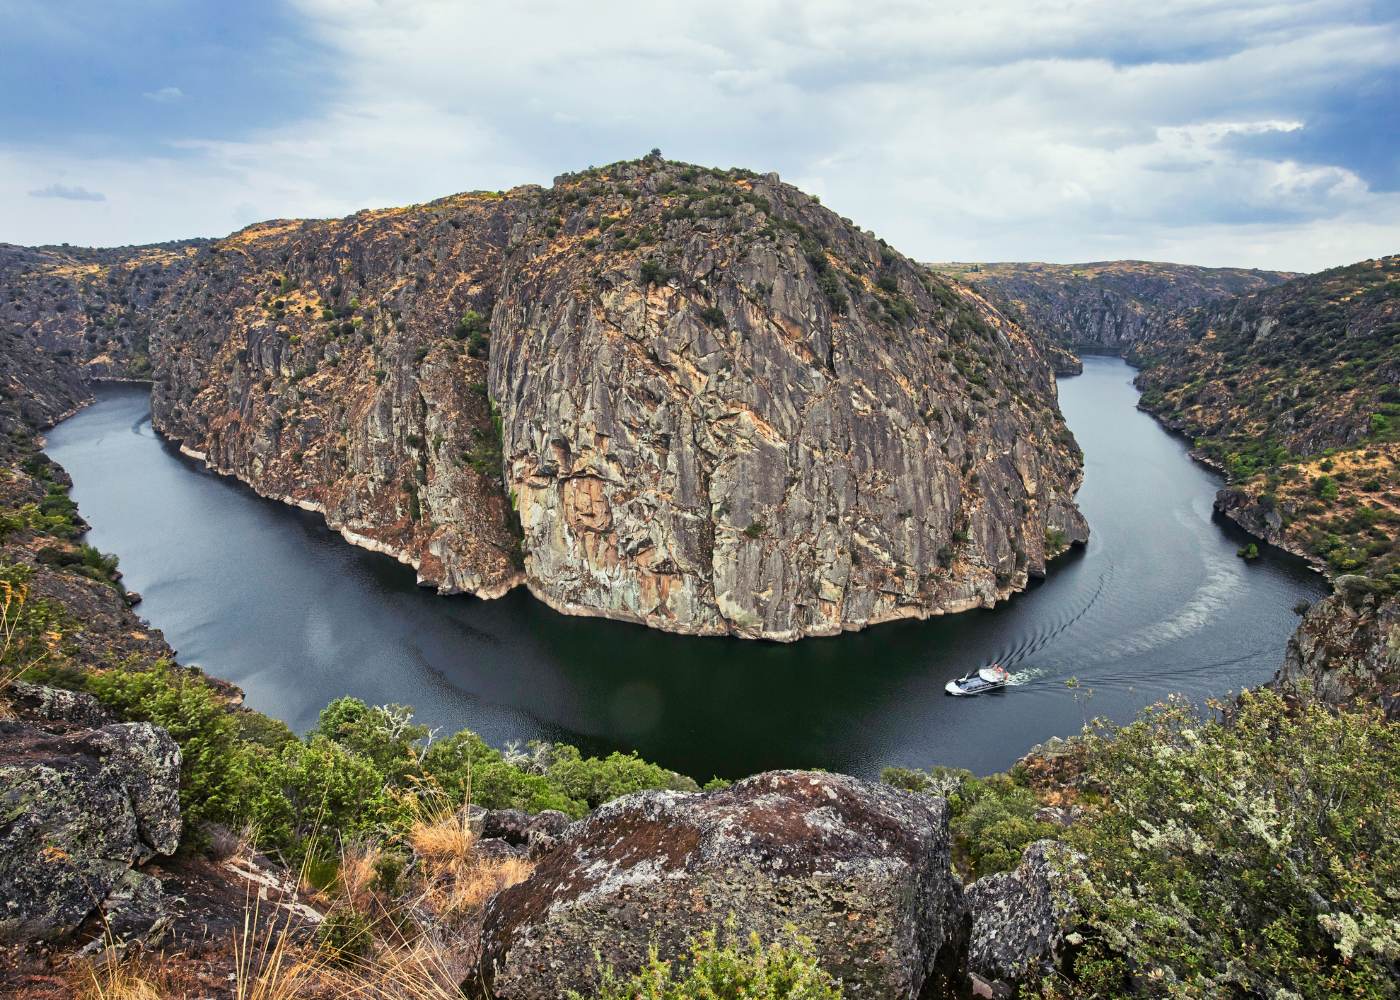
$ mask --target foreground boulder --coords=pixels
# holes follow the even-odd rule
[[[71,932],[101,905],[114,915],[120,932],[138,932],[142,913],[156,920],[162,912],[152,880],[132,869],[156,855],[174,853],[182,827],[178,799],[180,750],[166,732],[146,723],[110,724],[91,730],[58,723],[43,727],[23,722],[0,722],[0,911],[0,938],[54,938]]]
[[[1055,969],[1076,910],[1073,894],[1073,857],[1064,846],[1053,840],[1040,840],[1026,847],[1018,869],[981,878],[967,888],[966,899],[972,921],[969,966],[976,994],[998,998],[1014,996],[1021,985],[1035,982]]]
[[[663,956],[680,955],[693,937],[732,918],[740,935],[756,931],[764,940],[780,939],[789,925],[812,940],[823,965],[844,982],[846,997],[888,1000],[955,993],[967,932],[960,884],[951,873],[947,807],[941,799],[913,795],[841,775],[803,772],[770,772],[713,793],[642,792],[609,803],[566,832],[557,847],[543,857],[531,878],[496,895],[485,912],[481,964],[464,988],[504,1000],[556,1000],[568,989],[585,989],[595,981],[599,959],[622,973],[640,968],[654,943]]]

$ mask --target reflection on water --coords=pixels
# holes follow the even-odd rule
[[[497,744],[509,739],[564,739],[594,750],[626,748],[698,777],[737,776],[776,766],[817,766],[870,776],[885,764],[965,766],[980,772],[1003,768],[1039,739],[1078,730],[1086,712],[1123,718],[1173,690],[1204,699],[1270,678],[1294,623],[1293,604],[1322,594],[1324,583],[1296,560],[1270,552],[1250,564],[1233,555],[1243,536],[1211,513],[1215,479],[1187,458],[1184,446],[1136,409],[1130,369],[1118,358],[1086,357],[1084,375],[1060,381],[1061,405],[1086,454],[1086,480],[1079,499],[1093,532],[1089,545],[1056,561],[1050,577],[999,608],[786,645],[668,635],[627,624],[558,615],[519,590],[498,601],[439,597],[416,587],[411,569],[349,546],[313,516],[260,498],[179,455],[152,432],[145,393],[127,386],[102,389],[97,403],[51,431],[48,452],[69,470],[95,546],[119,554],[127,585],[146,596],[138,611],[163,630],[183,660],[243,686],[250,704],[304,730],[327,701],[343,694],[415,706],[421,719],[447,730],[469,725]],[[943,682],[994,659],[1018,675],[1014,689],[972,700],[946,697]]]

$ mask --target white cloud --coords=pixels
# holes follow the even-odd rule
[[[530,0],[491,0],[466,6],[433,0],[296,0],[308,31],[334,56],[336,102],[307,120],[237,137],[196,135],[147,157],[84,162],[44,148],[0,151],[0,239],[122,242],[224,232],[257,217],[340,214],[362,207],[424,200],[463,189],[506,187],[661,147],[671,157],[779,172],[909,253],[924,259],[1098,259],[1120,256],[1312,269],[1399,249],[1400,196],[1373,191],[1347,166],[1252,156],[1240,139],[1305,129],[1304,107],[1320,92],[1343,92],[1366,74],[1396,67],[1397,26],[1362,23],[1346,0],[1072,2],[1027,0],[986,5],[974,14],[964,3],[715,0],[704,5],[615,0],[604,7]],[[104,178],[112,211],[71,218],[13,202],[5,191],[23,191],[66,170]]]
[[[167,86],[151,92],[144,92],[142,96],[147,100],[157,103],[173,103],[182,99],[186,96],[178,86]]]
[[[33,198],[54,198],[75,201],[100,202],[106,200],[104,194],[86,189],[80,186],[72,186],[59,183],[51,183],[45,187],[28,191],[28,195]]]

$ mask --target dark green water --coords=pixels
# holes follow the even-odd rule
[[[1184,446],[1136,409],[1130,368],[1116,358],[1086,357],[1084,375],[1060,382],[1061,405],[1086,454],[1086,480],[1079,500],[1094,533],[1088,548],[1059,560],[1048,579],[999,608],[786,645],[672,636],[625,624],[557,615],[519,591],[497,601],[439,597],[416,587],[412,572],[391,560],[349,546],[312,515],[275,504],[181,456],[151,431],[146,392],[128,387],[103,388],[96,403],[50,432],[48,453],[68,469],[94,545],[119,555],[128,586],[146,596],[138,611],[163,631],[182,659],[244,687],[251,705],[304,730],[327,701],[342,694],[415,706],[421,719],[446,730],[469,726],[494,743],[535,738],[567,740],[596,751],[623,747],[697,777],[737,776],[772,767],[809,765],[871,776],[884,764],[964,766],[983,773],[1005,767],[1037,741],[1077,730],[1087,714],[1129,718],[1139,707],[1176,690],[1201,699],[1262,682],[1272,676],[1294,623],[1293,604],[1323,594],[1323,582],[1291,557],[1269,552],[1252,564],[1234,556],[1244,536],[1211,515],[1215,478],[1188,459]],[[1024,682],[1000,695],[955,700],[943,694],[944,681],[991,659],[1006,663]]]

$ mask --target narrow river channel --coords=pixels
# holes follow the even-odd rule
[[[351,547],[310,514],[275,504],[179,455],[152,431],[145,389],[103,387],[96,403],[49,432],[48,453],[68,469],[94,545],[119,556],[127,585],[146,597],[137,611],[162,630],[183,661],[241,685],[251,705],[304,730],[327,701],[341,695],[413,705],[421,720],[447,731],[469,726],[494,743],[541,738],[570,741],[592,751],[629,749],[702,780],[785,766],[815,766],[873,777],[884,764],[963,766],[980,773],[1005,768],[1036,741],[1076,731],[1088,715],[1128,719],[1142,706],[1177,690],[1197,700],[1261,683],[1273,675],[1296,619],[1292,607],[1324,593],[1324,582],[1295,559],[1271,551],[1249,564],[1234,555],[1245,536],[1211,514],[1216,478],[1190,460],[1183,445],[1137,409],[1131,369],[1118,358],[1086,357],[1084,375],[1060,380],[1061,406],[1087,457],[1080,503],[1093,532],[1089,546],[1056,562],[1049,578],[995,609],[785,645],[667,635],[627,624],[558,615],[519,590],[498,601],[440,597],[416,587],[412,571],[382,556]],[[994,659],[1014,670],[1020,685],[999,695],[957,700],[943,694],[945,680]]]

